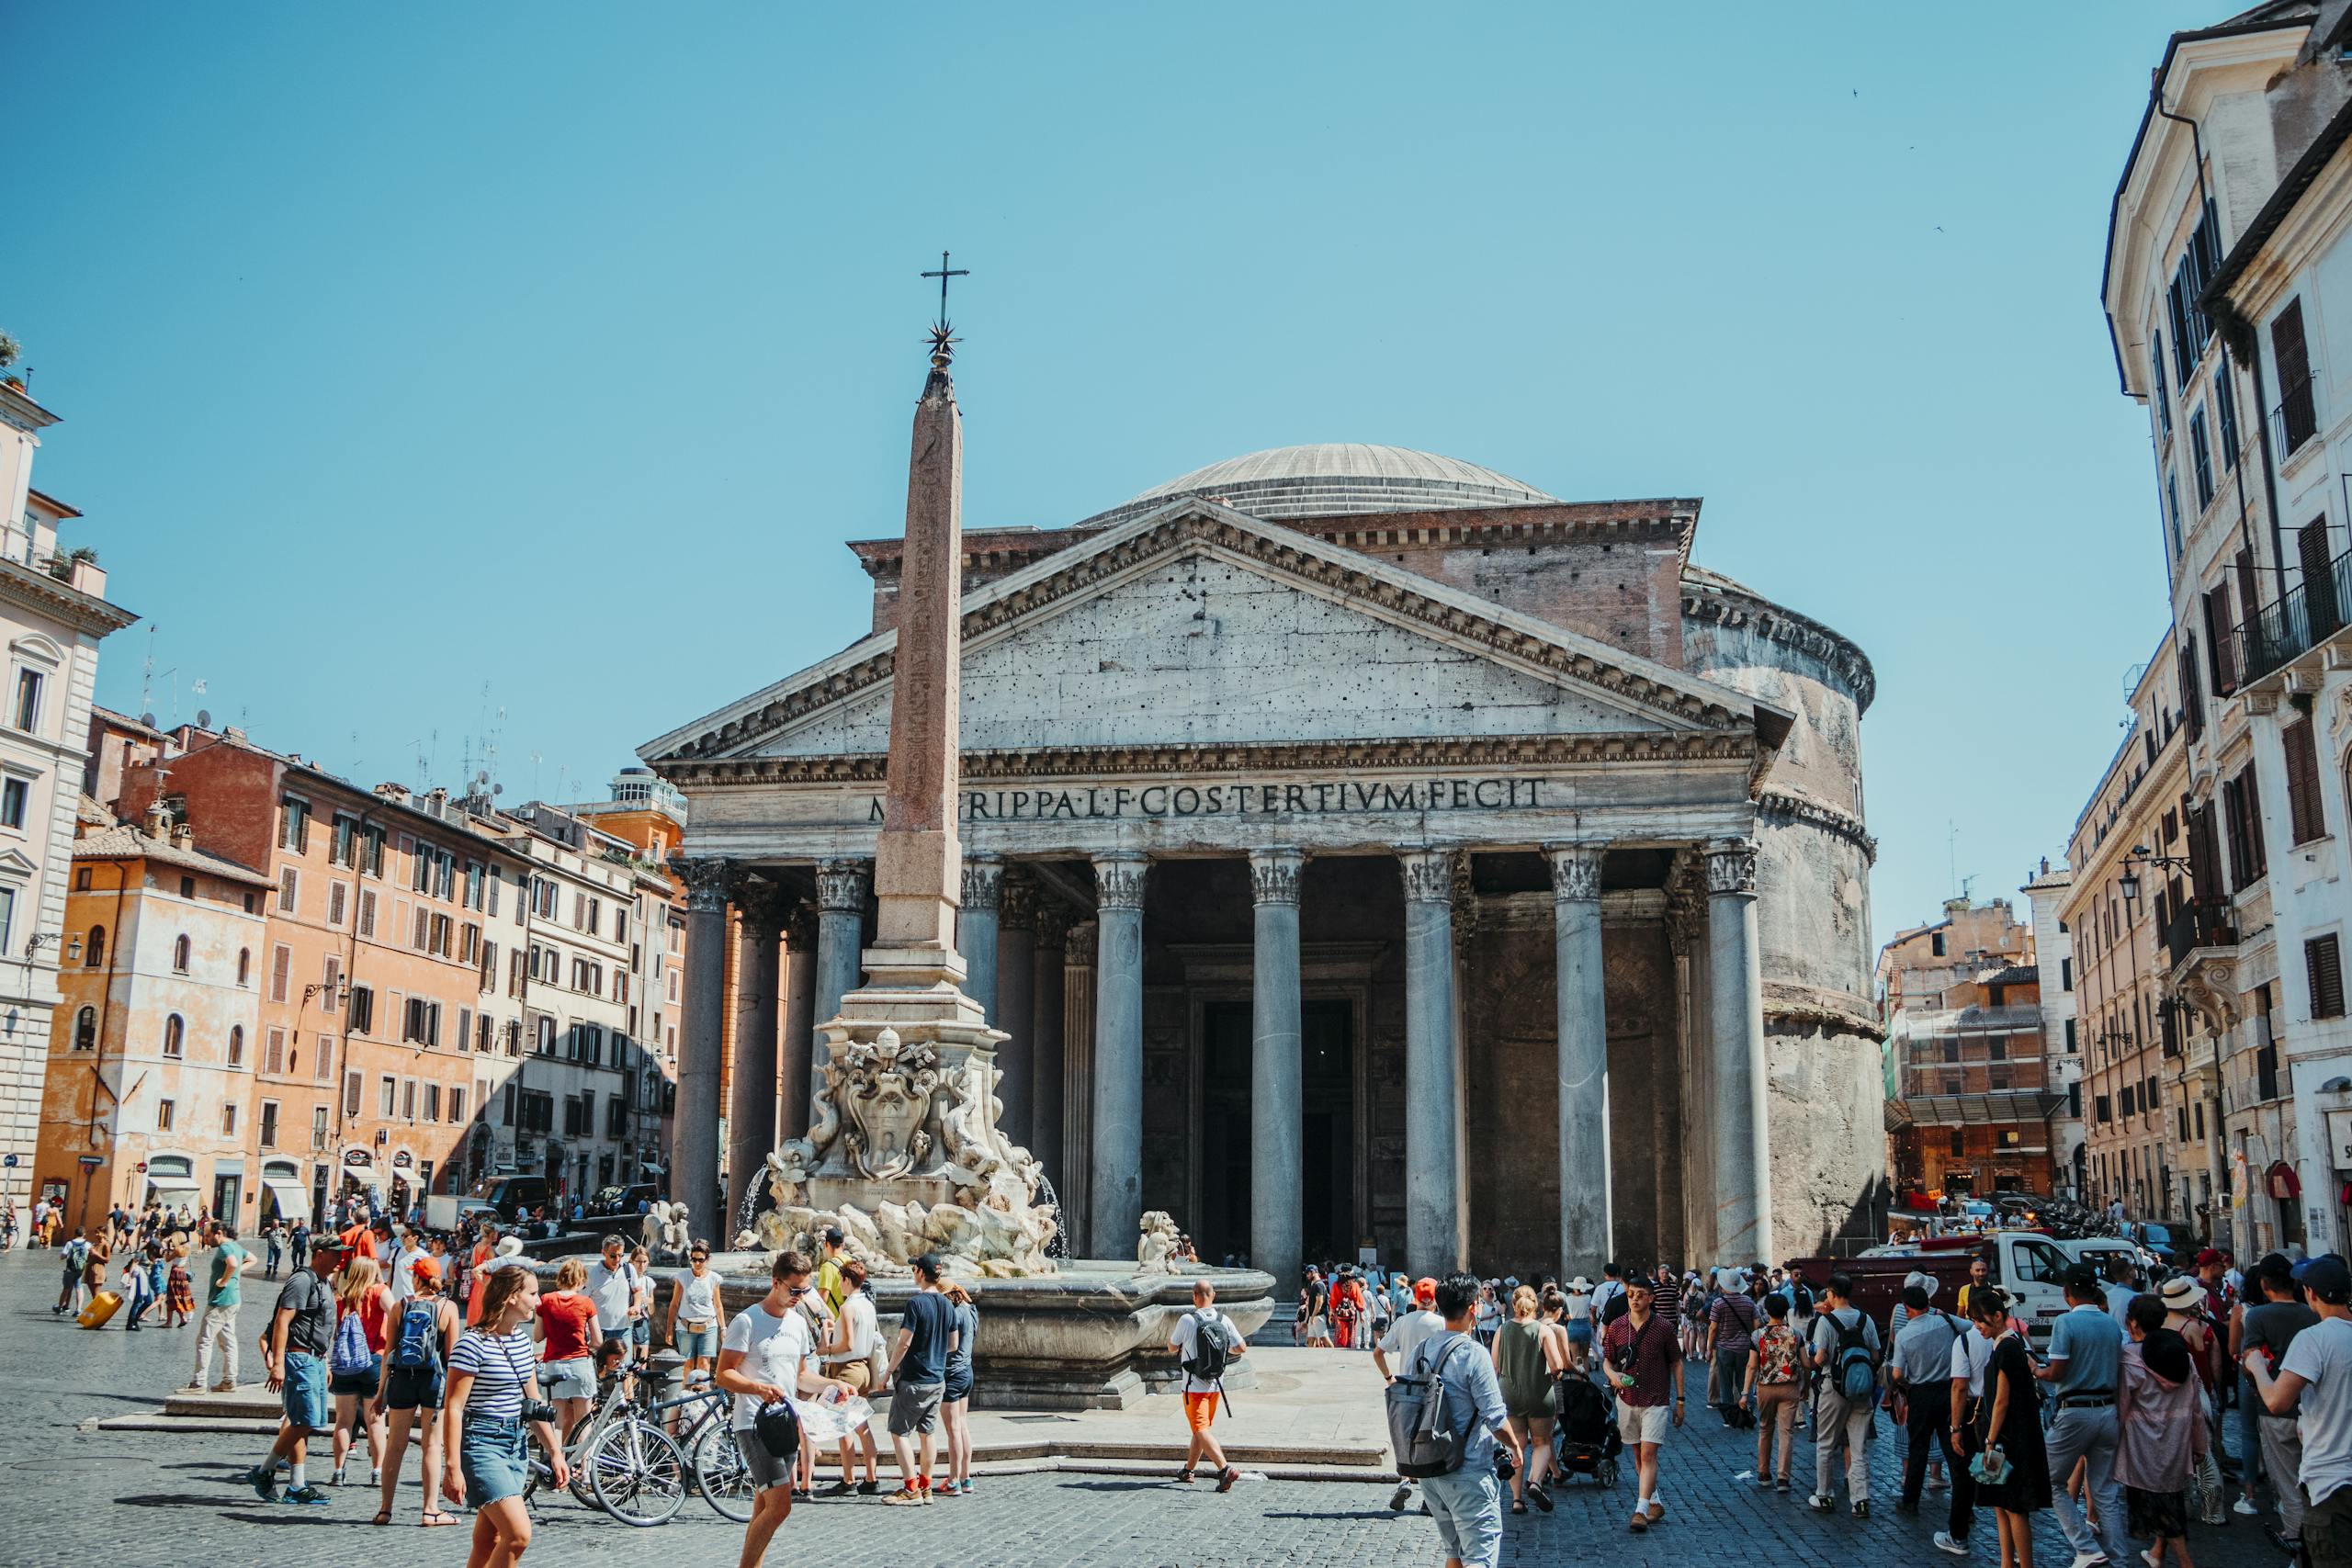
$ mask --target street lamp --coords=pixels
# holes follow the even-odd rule
[[[2140,897],[2141,880],[2135,867],[2143,865],[2189,870],[2191,863],[2184,857],[2155,855],[2145,845],[2136,845],[2126,859],[2124,868],[2119,879],[2121,893],[2127,903],[2136,902]]]

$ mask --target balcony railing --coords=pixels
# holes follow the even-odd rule
[[[2286,387],[2281,402],[2270,410],[2267,415],[2278,461],[2284,462],[2317,434],[2315,386],[2317,378],[2315,371]]]
[[[2165,921],[2162,939],[2169,963],[2177,967],[2193,952],[2201,948],[2235,946],[2237,940],[2229,908],[2222,903],[2199,900],[2187,903]]]
[[[2352,550],[2334,559],[2324,573],[2315,579],[2310,576],[2235,630],[2236,668],[2241,683],[2266,676],[2347,626],[2347,611],[2352,611]]]

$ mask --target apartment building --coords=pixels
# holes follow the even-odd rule
[[[190,829],[156,814],[143,826],[85,820],[73,849],[57,1014],[46,1063],[40,1140],[30,1172],[38,1193],[63,1202],[74,1224],[93,1224],[117,1203],[136,1209],[150,1201],[251,1220],[258,1201],[260,1168],[254,1159],[254,1047],[259,1021],[251,960],[264,941],[266,880],[249,869],[195,849]]]
[[[2241,1253],[2300,1239],[2315,1250],[2352,1245],[2343,1191],[2352,1169],[2352,1027],[2343,999],[2347,752],[2352,752],[2352,637],[2343,625],[2352,598],[2343,446],[2352,428],[2352,253],[2342,242],[2352,183],[2351,16],[2340,6],[2276,3],[2170,38],[2110,212],[2104,296],[2123,392],[2147,405],[2156,487],[2158,545],[2168,572],[2184,773],[2177,802],[2185,863],[2141,869],[2166,896],[2156,983],[2181,1033],[2191,1099],[2168,1111],[2177,1139],[2184,1109],[2198,1199]],[[2211,1150],[2198,1141],[2199,1112],[2221,1139]]]
[[[2070,869],[2062,864],[2054,869],[2045,857],[2035,874],[2020,890],[2029,901],[2043,1036],[2044,1087],[2056,1100],[2048,1121],[2055,1192],[2080,1201],[2087,1191],[2087,1151],[2084,1105],[2073,935],[2064,915],[2064,905],[2074,882]]]
[[[0,381],[0,639],[5,639],[6,666],[0,678],[0,1014],[11,1021],[0,1038],[0,1200],[27,1220],[41,1134],[51,1021],[60,998],[59,964],[87,721],[101,640],[137,618],[107,600],[107,580],[92,549],[62,546],[61,530],[81,517],[77,510],[31,487],[34,456],[58,416],[31,399],[19,381]]]
[[[1877,977],[1887,1031],[1893,1177],[1899,1201],[2003,1191],[2051,1194],[2056,1180],[2048,1123],[2059,1100],[2047,1090],[2041,993],[2030,928],[2016,920],[2007,899],[1976,904],[1963,897],[1946,901],[1941,920],[1898,933],[1880,953]]]

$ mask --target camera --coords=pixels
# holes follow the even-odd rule
[[[526,1424],[541,1422],[553,1423],[557,1418],[558,1412],[552,1404],[545,1401],[532,1401],[527,1399],[523,1402],[519,1414],[519,1419]]]
[[[1510,1483],[1516,1473],[1517,1465],[1510,1450],[1498,1445],[1495,1452],[1494,1464],[1495,1474],[1499,1482]]]

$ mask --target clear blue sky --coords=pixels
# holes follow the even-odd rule
[[[1875,660],[1881,694],[1864,728],[1880,934],[1929,917],[1951,887],[1949,827],[1979,897],[2012,891],[2064,838],[2120,737],[2130,673],[2163,629],[2164,587],[2143,412],[2120,395],[2097,294],[2108,205],[2168,30],[2217,21],[2225,6],[2071,2],[1999,6],[57,6],[0,8],[11,142],[0,314],[56,412],[35,482],[81,508],[119,600],[147,618],[106,647],[100,699],[135,709],[152,627],[159,716],[199,708],[357,779],[454,782],[491,738],[509,799],[589,792],[652,736],[838,649],[865,626],[868,586],[841,540],[896,533],[930,288],[914,275],[955,249],[969,525],[1065,524],[1207,460],[1295,441],[1385,441],[1467,457],[1567,498],[1703,495],[1697,558],[1840,628]]]

